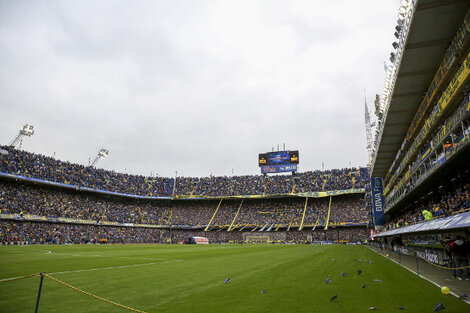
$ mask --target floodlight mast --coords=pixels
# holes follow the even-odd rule
[[[35,127],[31,125],[27,124],[25,124],[22,129],[21,128],[18,134],[12,141],[9,146],[12,148],[16,148],[17,146],[21,144],[22,140],[25,136],[27,137],[31,137],[35,132]]]
[[[109,150],[103,148],[103,149],[100,150],[93,161],[90,166],[93,167],[96,165],[99,160],[99,159],[108,157],[109,151]]]

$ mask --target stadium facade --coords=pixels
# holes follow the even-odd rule
[[[388,69],[384,91],[378,104],[378,126],[370,164],[371,184],[367,188],[367,198],[374,215],[376,234],[374,238],[394,251],[404,251],[408,254],[421,253],[429,262],[452,266],[449,243],[458,238],[468,241],[470,222],[470,174],[470,98],[469,94],[470,54],[470,3],[466,1],[441,1],[415,0],[405,7],[401,8],[395,34],[397,39],[390,57],[392,64]]]

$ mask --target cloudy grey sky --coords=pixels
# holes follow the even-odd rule
[[[399,0],[263,1],[69,1],[0,1],[0,144],[8,145],[25,122],[36,126],[36,135],[23,141],[22,149],[85,165],[103,146],[110,150],[109,158],[99,161],[98,167],[135,174],[173,176],[175,171],[184,176],[233,175],[258,174],[257,153],[267,152],[285,143],[288,150],[300,150],[300,171],[327,168],[337,168],[366,165],[367,159],[364,119],[364,87],[371,110],[375,93],[381,93],[384,77],[383,63],[389,56],[399,5]]]

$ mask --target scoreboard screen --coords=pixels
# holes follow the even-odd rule
[[[299,155],[298,151],[279,151],[275,152],[271,152],[262,154],[259,154],[259,167],[261,167],[261,173],[268,173],[285,172],[289,171],[294,172],[297,170],[297,164],[299,164]]]
[[[280,165],[295,164],[299,164],[299,156],[298,151],[279,151],[277,152],[271,152],[263,154],[259,154],[259,166],[272,165]]]

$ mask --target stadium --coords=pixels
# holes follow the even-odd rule
[[[176,175],[172,177],[137,175],[99,168],[96,163],[110,152],[103,148],[88,166],[21,149],[21,142],[36,133],[33,126],[25,125],[10,143],[0,146],[0,312],[11,312],[258,312],[359,312],[373,310],[384,312],[408,311],[413,312],[469,312],[470,303],[470,1],[409,0],[403,1],[399,11],[390,63],[386,68],[384,89],[374,100],[376,122],[372,122],[367,103],[365,109],[368,163],[358,167],[300,171],[303,149],[258,151],[258,175],[188,177]]]

